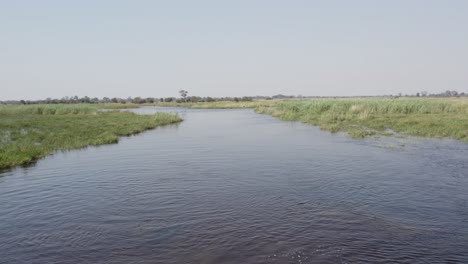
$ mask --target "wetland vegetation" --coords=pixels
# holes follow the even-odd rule
[[[343,131],[355,138],[361,138],[373,135],[392,135],[396,133],[416,136],[431,137],[446,137],[468,142],[468,98],[416,98],[347,98],[305,99],[259,100],[245,102],[225,101],[189,103],[172,102],[155,104],[161,106],[172,106],[202,109],[223,108],[255,108],[256,113],[268,114],[283,120],[296,121],[316,125],[325,130],[333,132]]]
[[[191,102],[161,102],[150,104],[117,103],[95,104],[42,104],[20,105],[0,105],[0,169],[27,164],[56,151],[74,149],[92,145],[116,143],[119,137],[133,134],[162,125],[180,122],[181,118],[174,114],[162,113],[151,115],[139,115],[135,113],[116,111],[121,108],[135,108],[142,105],[171,106],[201,109],[253,108],[258,113],[271,115],[282,120],[297,121],[318,126],[322,129],[334,132],[343,131],[355,138],[361,138],[373,135],[392,135],[396,134],[429,137],[443,137],[468,142],[468,98],[461,98],[330,98],[326,99],[291,99],[236,101]]]
[[[188,103],[180,102],[161,102],[153,104],[148,104],[150,105],[166,107],[180,107],[196,109],[226,109],[247,108],[270,107],[276,105],[285,100],[255,100],[251,101],[224,101],[202,102],[186,102]]]
[[[163,113],[157,113],[153,115],[140,115],[130,112],[112,111],[100,111],[100,109],[116,109],[124,107],[131,107],[131,105],[108,104],[98,105],[83,104],[63,105],[0,105],[0,169],[29,164],[56,151],[69,150],[89,146],[116,143],[120,137],[134,134],[163,125],[180,122],[181,118],[177,114]]]
[[[431,98],[419,99],[399,98],[401,99],[331,99],[304,101],[293,101],[281,102],[269,107],[256,107],[256,113],[269,114],[283,120],[299,121],[319,126],[323,129],[333,132],[343,131],[348,133],[355,138],[362,138],[366,136],[378,134],[387,135],[396,132],[414,136],[435,137],[446,137],[468,142],[468,99],[435,99]]]

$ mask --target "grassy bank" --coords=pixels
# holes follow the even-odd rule
[[[214,102],[188,103],[180,103],[172,102],[154,104],[158,106],[166,106],[207,109],[242,108],[255,108],[257,113],[268,114],[283,120],[298,121],[319,126],[323,129],[333,132],[343,131],[348,133],[355,139],[377,134],[384,135],[403,134],[427,137],[446,137],[468,142],[468,98],[355,98],[351,99],[347,98],[330,99],[308,99],[256,100],[249,102],[220,101]]]
[[[175,107],[180,107],[196,109],[227,109],[246,108],[269,107],[283,101],[284,100],[256,100],[252,101],[241,101],[237,102],[233,101],[226,101],[204,102],[193,103],[189,102],[188,103],[166,102],[160,102],[153,104],[149,104],[154,106]]]
[[[446,137],[468,142],[468,99],[438,99],[434,98],[414,99],[398,98],[400,99],[327,99],[291,102],[282,102],[269,107],[260,107],[255,110],[259,113],[268,114],[283,120],[299,121],[319,126],[323,129],[333,132],[342,131],[348,132],[352,137],[362,138],[368,135],[402,133],[409,135],[429,137]]]
[[[102,105],[0,105],[0,168],[7,168],[31,163],[56,151],[80,148],[92,145],[98,145],[116,143],[120,136],[127,136],[162,125],[180,122],[180,118],[176,114],[160,113],[153,115],[139,115],[128,112],[111,111],[101,112],[98,108],[121,108],[116,105],[109,107]]]

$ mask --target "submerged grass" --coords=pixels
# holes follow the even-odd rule
[[[20,105],[16,106],[8,105],[1,105],[0,110],[0,169],[29,164],[56,151],[75,149],[93,145],[109,144],[118,142],[119,137],[131,135],[162,125],[180,122],[180,118],[177,114],[161,113],[150,115],[140,115],[128,112],[113,111],[99,112],[100,105]]]
[[[317,100],[281,102],[269,107],[260,107],[256,108],[257,113],[269,114],[284,120],[299,121],[319,126],[323,129],[333,132],[343,131],[348,132],[353,138],[362,138],[373,134],[391,135],[395,132],[416,136],[435,137],[446,137],[468,142],[468,99],[437,99],[433,98],[413,99],[400,98],[398,99],[323,99]]]

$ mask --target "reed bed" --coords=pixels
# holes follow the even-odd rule
[[[173,102],[155,104],[161,106],[173,106],[191,108],[216,109],[229,108],[254,108],[257,113],[269,114],[283,120],[298,121],[319,126],[323,129],[333,132],[343,131],[348,133],[355,138],[361,138],[372,135],[387,135],[402,134],[428,137],[451,138],[468,142],[468,98],[425,98],[340,98],[308,99],[256,100],[249,102],[237,102],[227,101],[192,103],[179,103]]]
[[[127,136],[160,126],[180,122],[181,118],[177,114],[159,113],[152,115],[139,115],[131,112],[109,111],[103,112],[99,110],[99,106],[93,105],[1,105],[0,110],[0,170],[20,165],[26,165],[32,163],[41,158],[57,151],[62,151],[86,147],[91,145],[95,146],[105,144],[117,143],[120,136]]]
[[[275,105],[281,101],[277,100],[255,100],[253,101],[241,101],[237,102],[233,101],[226,101],[204,102],[199,102],[195,103],[187,102],[189,103],[166,102],[160,102],[153,104],[149,104],[155,106],[176,107],[180,107],[196,109],[229,109],[244,108],[248,108],[267,107]]]
[[[100,109],[113,109],[138,108],[140,105],[132,104],[32,104],[30,105],[0,105],[0,115],[25,115],[29,114],[38,115],[52,115],[75,114],[89,114],[96,113]]]
[[[348,132],[353,138],[362,138],[366,136],[378,134],[389,135],[397,133],[416,136],[435,137],[446,137],[468,142],[468,99],[435,99],[431,98],[415,99],[400,98],[398,99],[323,99],[317,100],[281,102],[269,107],[260,107],[256,108],[257,113],[269,114],[284,120],[299,121],[319,126],[323,129],[333,132],[343,131]]]
[[[75,114],[89,114],[97,112],[98,107],[94,105],[77,104],[67,105],[49,105],[40,104],[36,105],[0,105],[0,115],[4,116],[5,115],[52,115]]]

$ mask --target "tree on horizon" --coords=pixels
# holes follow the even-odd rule
[[[184,90],[180,90],[179,92],[181,96],[184,101],[185,102],[186,102],[186,98],[188,94],[188,91]]]

